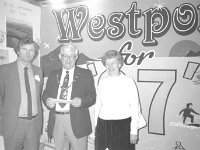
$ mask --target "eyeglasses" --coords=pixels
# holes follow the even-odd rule
[[[70,56],[62,54],[61,53],[61,57],[65,59],[69,59],[72,60],[76,59],[77,56],[74,55]]]

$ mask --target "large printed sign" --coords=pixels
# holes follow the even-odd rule
[[[126,74],[133,77],[137,83],[142,107],[142,111],[148,124],[146,128],[140,129],[139,142],[136,146],[136,150],[176,150],[180,149],[185,150],[198,150],[200,146],[199,142],[200,138],[200,116],[198,115],[200,112],[199,92],[200,88],[199,86],[200,80],[199,69],[200,61],[198,57],[200,54],[200,47],[199,43],[200,37],[200,26],[199,22],[200,14],[200,3],[197,1],[188,1],[184,0],[172,1],[166,0],[161,1],[157,0],[143,1],[123,1],[117,0],[105,1],[103,0],[95,5],[85,2],[79,3],[75,3],[55,9],[51,8],[44,8],[42,13],[48,16],[42,22],[41,40],[44,42],[43,47],[44,54],[41,58],[41,66],[44,68],[45,76],[48,76],[49,72],[54,68],[62,67],[58,57],[60,43],[74,43],[80,50],[80,56],[77,64],[92,71],[96,85],[104,76],[105,69],[100,61],[102,56],[107,50],[114,49],[119,51],[124,56],[124,65],[121,70]],[[92,120],[94,115],[93,106],[91,110]],[[51,28],[46,28],[45,24],[51,24]],[[91,141],[88,148],[93,149]]]
[[[198,8],[200,11],[200,4],[196,7],[189,3],[184,3],[179,6],[175,8],[174,12],[171,13],[168,8],[161,5],[156,6],[158,7],[148,9],[143,12],[137,8],[137,2],[133,2],[130,7],[126,12],[111,12],[107,18],[104,14],[98,16],[98,14],[91,18],[89,18],[89,8],[84,5],[79,5],[76,7],[61,9],[52,11],[56,19],[60,35],[60,37],[58,40],[59,43],[72,42],[82,42],[83,38],[81,34],[83,29],[86,28],[89,38],[94,41],[101,41],[105,36],[109,39],[115,41],[123,39],[126,33],[132,38],[138,38],[143,34],[144,36],[142,42],[142,46],[157,46],[158,42],[156,38],[164,36],[172,25],[175,32],[180,35],[184,36],[192,34],[195,30],[199,30],[198,23]],[[138,27],[138,21],[142,16],[144,20],[144,28]],[[126,27],[124,23],[125,19],[128,22]]]

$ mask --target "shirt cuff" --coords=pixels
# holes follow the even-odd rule
[[[130,134],[134,135],[138,135],[138,129],[131,129],[131,130]]]

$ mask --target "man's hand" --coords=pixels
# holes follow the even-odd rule
[[[139,140],[138,135],[132,135],[134,134],[130,135],[130,142],[133,144],[137,144],[138,140]]]
[[[77,97],[76,97],[70,101],[70,104],[75,107],[80,107],[81,106],[81,102],[82,102],[81,98]]]
[[[49,108],[53,108],[55,106],[56,102],[54,98],[47,98],[46,103]]]

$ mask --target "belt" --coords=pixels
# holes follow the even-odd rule
[[[35,115],[31,117],[17,117],[19,118],[29,120],[31,120],[38,116],[38,114]]]
[[[56,112],[56,114],[65,115],[65,114],[69,114],[71,112],[68,111],[66,112]]]

